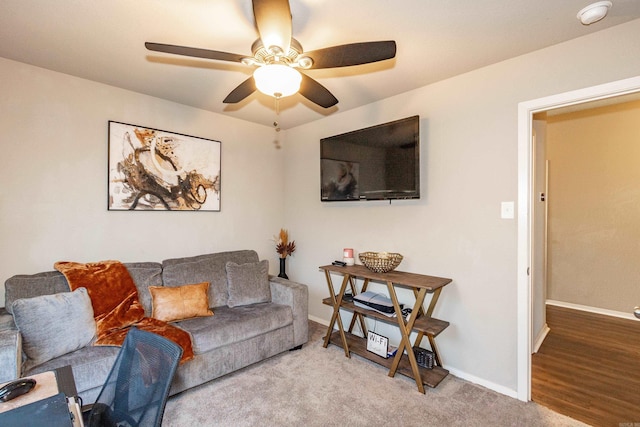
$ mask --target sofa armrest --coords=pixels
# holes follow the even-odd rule
[[[4,329],[0,329],[0,383],[11,381],[20,377],[22,353],[21,350],[21,336],[18,330],[14,328],[6,328]]]
[[[0,331],[3,331],[9,329],[17,329],[17,327],[14,322],[12,314],[9,313],[4,307],[0,307]]]
[[[291,306],[293,313],[294,337],[294,347],[302,345],[308,341],[308,286],[275,276],[269,276],[270,283],[272,302]]]

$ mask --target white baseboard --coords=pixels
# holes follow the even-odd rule
[[[584,311],[599,314],[626,319],[634,320],[638,321],[639,320],[631,313],[622,312],[594,307],[571,303],[554,300],[546,300],[546,304],[561,307]]]
[[[309,315],[308,318],[310,320],[321,324],[328,327],[329,325],[329,321],[312,315]]]
[[[550,331],[550,329],[546,323],[545,323],[543,327],[536,338],[533,346],[532,353],[537,353],[544,340]]]
[[[449,370],[449,373],[459,378],[481,386],[494,391],[501,394],[517,399],[517,391],[508,388],[504,386],[493,383],[484,379],[450,367],[444,366],[445,369]]]

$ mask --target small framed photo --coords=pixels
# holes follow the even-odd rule
[[[220,197],[221,143],[217,141],[113,121],[109,121],[108,152],[108,210],[185,211],[220,211]]]

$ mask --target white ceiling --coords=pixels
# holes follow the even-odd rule
[[[0,56],[265,125],[271,125],[275,119],[274,99],[256,92],[238,105],[226,105],[222,101],[228,93],[251,74],[252,68],[236,63],[192,59],[147,51],[144,46],[145,41],[205,48],[250,56],[252,42],[257,38],[250,0],[0,0]],[[629,21],[640,17],[640,0],[616,0],[607,18],[590,26],[583,26],[576,18],[577,12],[592,1],[586,0],[290,0],[293,19],[293,35],[307,51],[330,46],[363,41],[395,40],[398,46],[396,59],[373,64],[337,69],[306,71],[339,98],[339,104],[325,111],[298,94],[280,101],[280,126],[285,129],[309,122],[339,111],[345,111],[494,63]]]

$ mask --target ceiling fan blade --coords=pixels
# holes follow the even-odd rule
[[[299,93],[312,102],[324,108],[328,108],[337,104],[338,102],[337,98],[327,89],[315,80],[301,72],[302,79]]]
[[[255,82],[253,76],[251,76],[238,86],[225,98],[223,102],[231,104],[240,102],[241,101],[256,91],[256,87]]]
[[[292,35],[292,17],[288,0],[253,0],[253,10],[257,28],[264,46],[267,50],[272,46],[277,46],[281,48],[285,55],[288,53]]]
[[[242,55],[205,49],[180,46],[159,43],[145,42],[145,46],[148,50],[179,55],[216,60],[235,62],[241,62],[243,58],[246,58],[246,55]]]
[[[384,60],[394,58],[396,54],[396,45],[395,41],[376,41],[374,42],[365,42],[341,45],[316,50],[304,53],[304,55],[312,59],[314,64],[309,69],[317,69],[343,67],[370,63]]]

